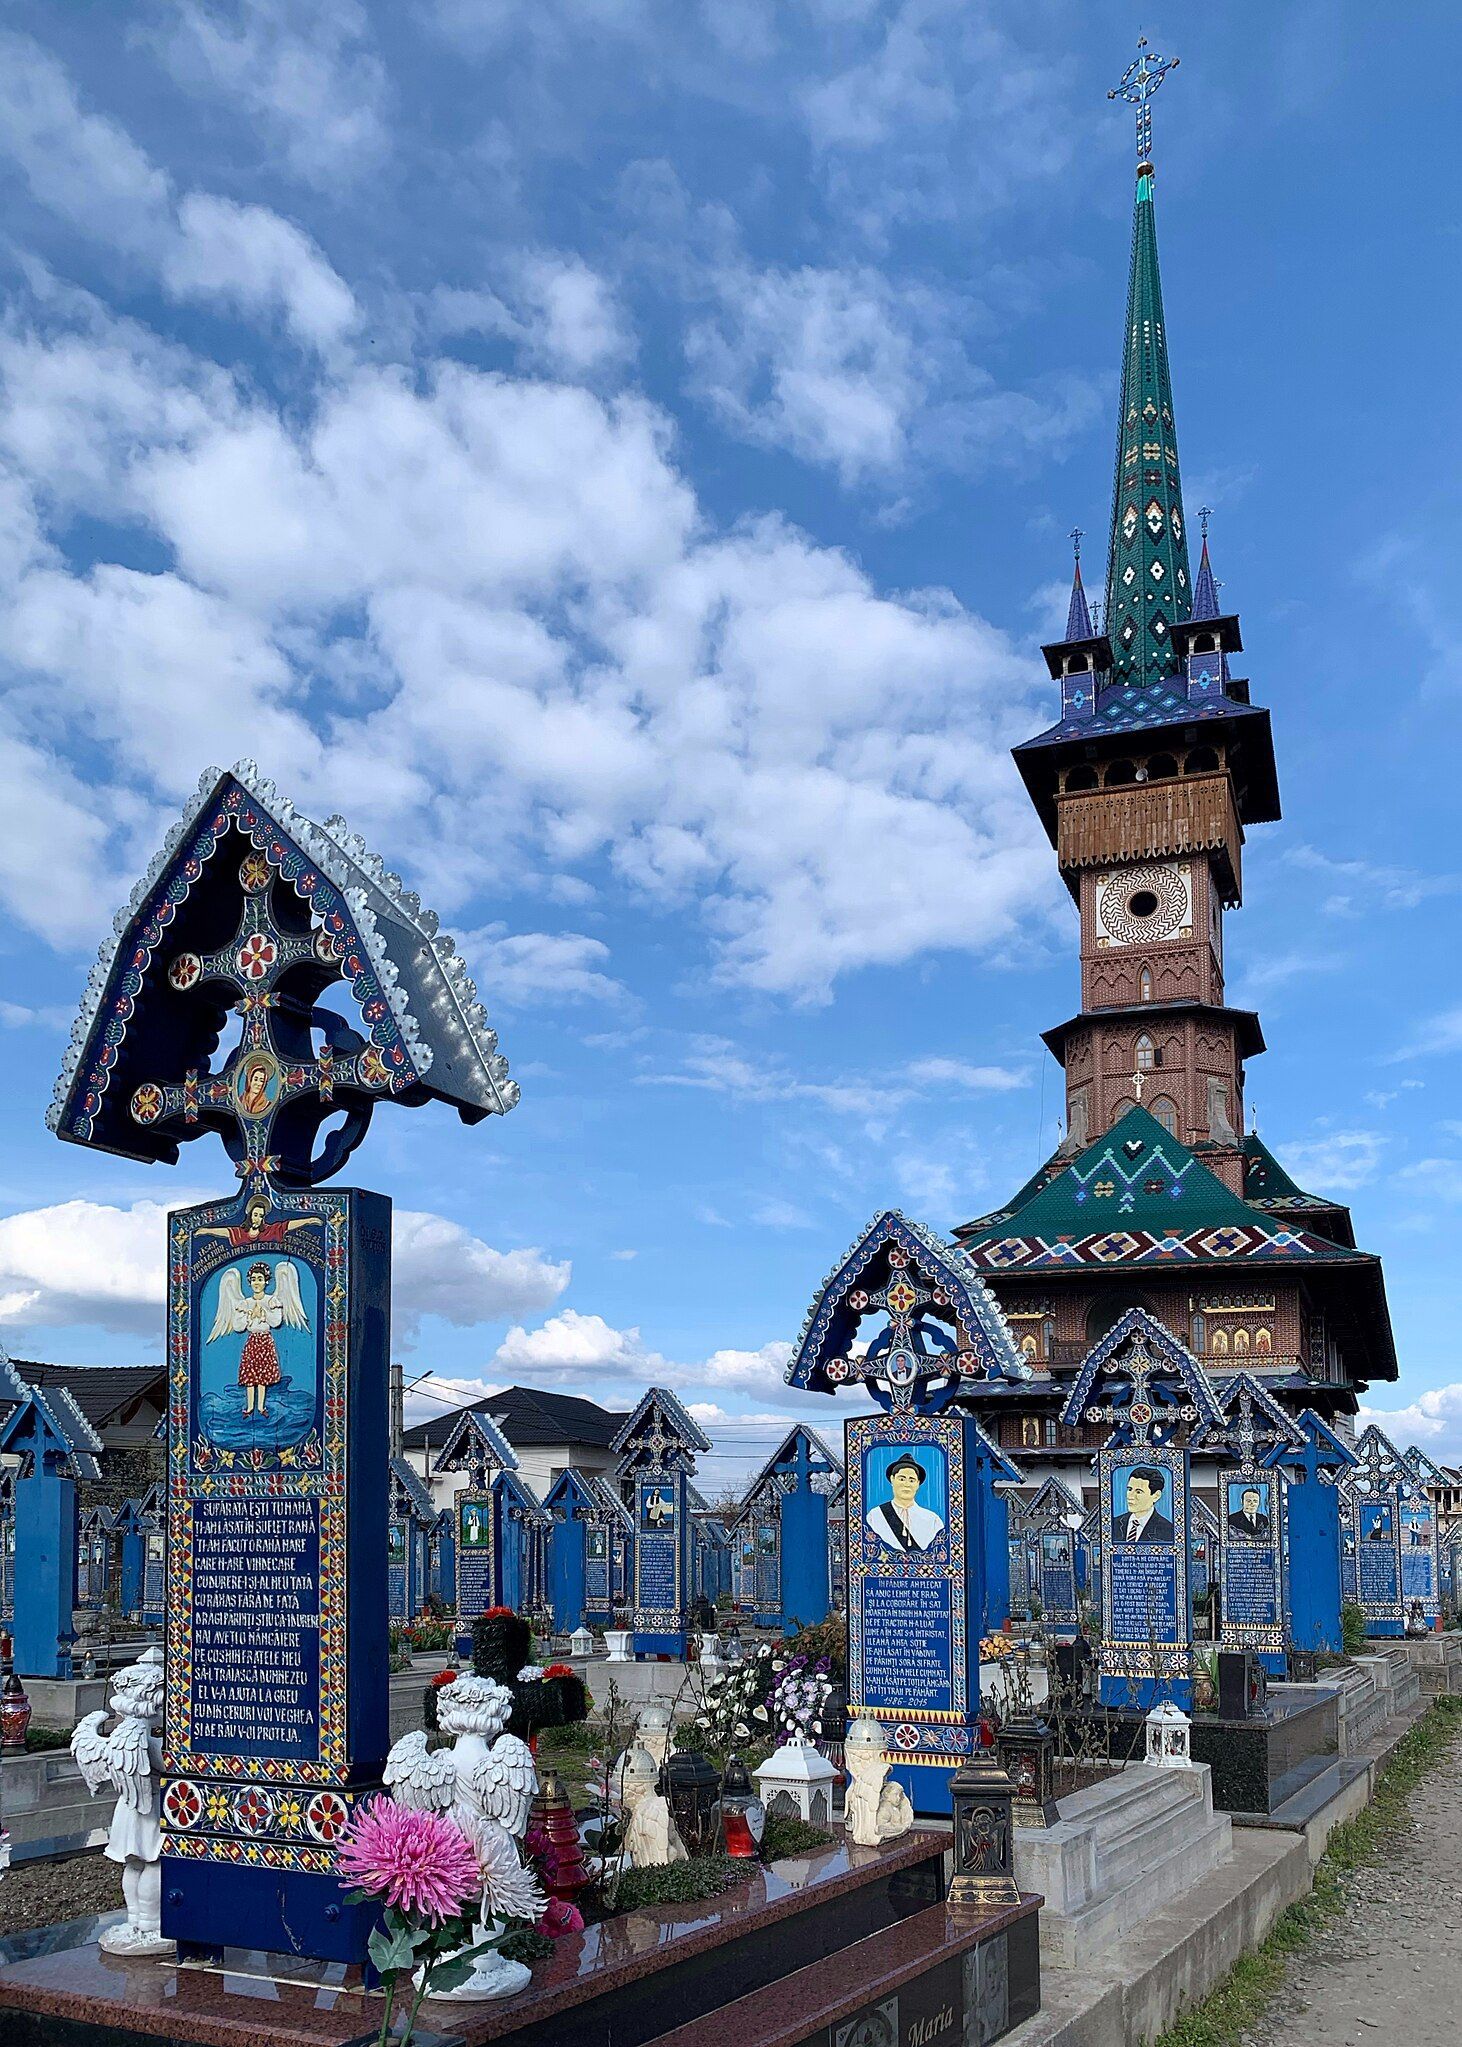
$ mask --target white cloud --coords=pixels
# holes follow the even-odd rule
[[[507,933],[500,925],[472,935],[462,943],[486,1003],[525,1008],[546,1003],[592,1000],[613,1002],[623,1000],[627,993],[622,984],[601,970],[611,957],[605,942],[582,934]]]
[[[252,132],[271,142],[270,165],[282,159],[297,176],[326,189],[362,173],[382,160],[388,148],[386,70],[369,42],[369,20],[359,0],[171,0],[169,26],[153,40],[175,77],[191,91],[211,93],[230,112],[242,116]]]
[[[775,1230],[805,1230],[813,1227],[813,1219],[803,1207],[781,1198],[769,1197],[758,1202],[751,1211],[751,1219],[756,1225]]]
[[[971,1092],[1002,1092],[1021,1089],[1030,1085],[1029,1071],[994,1065],[978,1065],[952,1058],[932,1056],[914,1061],[908,1068],[909,1079],[921,1084],[959,1089]]]
[[[584,378],[623,364],[633,352],[634,344],[626,316],[608,280],[573,253],[541,250],[515,254],[506,264],[494,290],[440,286],[432,293],[423,316],[427,332],[436,337],[475,333],[509,340],[522,351],[526,361],[569,378]]]
[[[550,1380],[593,1376],[618,1369],[647,1370],[654,1355],[644,1350],[638,1329],[616,1330],[597,1314],[585,1314],[569,1307],[531,1331],[522,1326],[512,1327],[500,1346],[494,1362],[508,1375],[524,1372]]]
[[[297,227],[265,208],[198,193],[175,194],[172,182],[111,119],[84,111],[66,74],[53,58],[24,37],[0,35],[0,147],[18,163],[38,200],[83,234],[143,263],[175,298],[222,302],[249,315],[279,316],[295,338],[311,348],[332,346],[354,321],[354,304],[348,289],[312,241]]]
[[[1375,1177],[1387,1139],[1381,1132],[1353,1130],[1320,1133],[1309,1140],[1284,1143],[1279,1150],[1286,1171],[1307,1191],[1322,1195],[1348,1193]]]
[[[1435,1460],[1451,1462],[1462,1456],[1462,1384],[1455,1383],[1423,1392],[1407,1406],[1394,1409],[1377,1408],[1367,1404],[1360,1404],[1359,1417],[1362,1426],[1374,1422],[1402,1450],[1418,1441]]]
[[[24,1327],[83,1325],[162,1338],[167,1207],[147,1199],[122,1207],[79,1199],[0,1218],[0,1321]],[[470,1327],[550,1305],[567,1286],[571,1268],[529,1248],[498,1252],[458,1224],[428,1213],[397,1209],[394,1219],[393,1326],[396,1338],[409,1344],[426,1314],[437,1315],[457,1327]]]
[[[1456,1007],[1436,1014],[1421,1023],[1408,1043],[1391,1056],[1398,1060],[1431,1055],[1452,1053],[1462,1049],[1462,1007]]]
[[[68,1031],[75,1013],[61,1006],[45,1006],[35,1007],[0,999],[0,1028],[15,1029],[36,1028],[48,1031]]]
[[[569,1285],[570,1263],[553,1261],[536,1248],[519,1248],[505,1252],[496,1250],[458,1224],[431,1213],[397,1210],[393,1222],[393,1327],[398,1335],[413,1337],[423,1316],[433,1315],[463,1329],[550,1305]]]

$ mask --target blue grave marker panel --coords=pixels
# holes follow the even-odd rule
[[[389,1526],[388,1541],[388,1608],[392,1619],[409,1618],[407,1571],[407,1551],[408,1531],[405,1522],[394,1517]]]
[[[758,1614],[773,1615],[780,1621],[782,1600],[781,1595],[780,1532],[776,1520],[758,1518],[756,1523],[755,1606]]]
[[[1102,1529],[1103,1632],[1099,1654],[1102,1702],[1147,1707],[1165,1697],[1186,1708],[1191,1702],[1192,1622],[1189,1586],[1188,1461],[1185,1449],[1147,1444],[1123,1448],[1104,1446],[1099,1456]]]
[[[1041,1592],[1045,1621],[1049,1624],[1074,1626],[1078,1619],[1076,1577],[1072,1534],[1065,1530],[1043,1530],[1039,1538]]]
[[[949,1811],[949,1777],[973,1746],[973,1723],[978,1711],[978,1642],[972,1638],[970,1615],[978,1610],[978,1587],[969,1584],[969,1542],[964,1423],[960,1417],[896,1413],[850,1420],[845,1426],[850,1713],[875,1717],[885,1729],[890,1756],[919,1813]]]
[[[468,1489],[457,1495],[456,1554],[457,1592],[457,1612],[459,1623],[468,1624],[495,1605],[495,1502],[491,1489]]]
[[[1400,1510],[1401,1559],[1400,1563],[1401,1593],[1408,1606],[1414,1601],[1421,1601],[1424,1615],[1430,1622],[1438,1613],[1438,1591],[1434,1516],[1430,1504],[1402,1502]]]
[[[145,1538],[142,1602],[144,1610],[149,1618],[162,1615],[165,1597],[165,1537],[160,1533],[148,1533]],[[100,1600],[104,1587],[104,1566],[98,1564],[95,1582],[95,1596]]]
[[[1288,1638],[1283,1591],[1286,1484],[1278,1472],[1241,1467],[1222,1470],[1218,1478],[1220,1523],[1221,1645],[1230,1649],[1245,1649],[1264,1655],[1271,1671],[1280,1672]]]
[[[334,1845],[356,1802],[377,1789],[386,1746],[386,1396],[390,1254],[389,1203],[354,1190],[271,1190],[267,1209],[245,1194],[169,1217],[170,1287],[166,1598],[167,1662],[162,1799],[164,1932],[186,1943],[216,1946],[246,1922],[257,1945],[283,1948],[308,1923],[316,1954],[353,1960],[364,1940],[359,1910],[339,1907]]]
[[[1369,1497],[1361,1495],[1354,1500],[1353,1511],[1357,1600],[1365,1612],[1368,1629],[1379,1623],[1398,1629],[1403,1620],[1398,1519],[1399,1501],[1394,1497]]]
[[[585,1595],[587,1604],[598,1609],[608,1609],[611,1603],[610,1568],[610,1540],[607,1528],[590,1524],[586,1536]]]

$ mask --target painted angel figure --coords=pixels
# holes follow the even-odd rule
[[[217,1310],[208,1339],[210,1343],[224,1336],[244,1336],[238,1383],[244,1390],[243,1415],[265,1417],[267,1390],[280,1381],[281,1370],[274,1332],[282,1326],[305,1331],[309,1326],[301,1295],[298,1268],[292,1259],[280,1258],[272,1271],[262,1259],[247,1270],[248,1294],[244,1294],[237,1266],[226,1267],[221,1276]]]
[[[98,1944],[109,1953],[133,1956],[172,1955],[175,1943],[162,1937],[160,1922],[161,1888],[160,1786],[162,1753],[157,1727],[165,1690],[162,1652],[155,1647],[115,1675],[109,1704],[117,1722],[109,1734],[101,1732],[108,1713],[99,1710],[84,1717],[72,1735],[71,1752],[91,1793],[112,1787],[118,1794],[105,1855],[121,1865],[126,1924],[104,1932]]]
[[[429,1749],[427,1735],[418,1729],[396,1741],[388,1755],[383,1776],[390,1797],[401,1806],[450,1814],[474,1845],[483,1882],[481,1917],[483,1935],[500,1932],[509,1917],[536,1921],[546,1906],[533,1874],[522,1862],[517,1844],[526,1831],[532,1801],[539,1785],[532,1755],[524,1741],[504,1732],[513,1709],[513,1694],[504,1686],[472,1673],[463,1673],[437,1691],[438,1730],[455,1738],[451,1748]],[[472,1975],[454,1990],[438,1994],[454,2000],[473,2001],[510,1995],[526,1986],[532,1972],[492,1951],[477,1959]]]

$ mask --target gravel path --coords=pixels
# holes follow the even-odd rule
[[[1462,1859],[1462,1738],[1454,1738],[1450,1751],[1439,1757],[1410,1797],[1408,1818],[1377,1860],[1346,1879],[1347,1911],[1295,1963],[1262,2031],[1264,2047],[1430,2047],[1456,2047],[1462,2032]]]
[[[70,1857],[62,1861],[16,1865],[0,1879],[0,1936],[116,1909],[121,1905],[121,1874],[119,1866],[99,1853]]]

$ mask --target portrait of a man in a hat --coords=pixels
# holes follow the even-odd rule
[[[885,1544],[907,1553],[924,1551],[944,1531],[945,1523],[938,1513],[918,1502],[918,1492],[929,1476],[925,1466],[912,1452],[903,1452],[887,1468],[888,1497],[873,1505],[865,1517],[867,1529]]]

